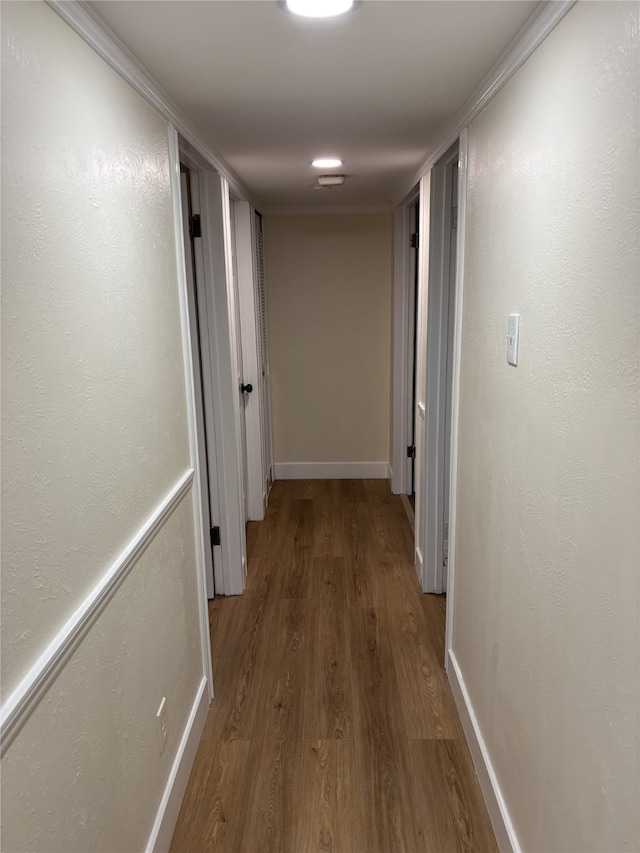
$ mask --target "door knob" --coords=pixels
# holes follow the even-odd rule
[[[241,384],[240,388],[243,393],[251,393],[253,389],[252,384]]]

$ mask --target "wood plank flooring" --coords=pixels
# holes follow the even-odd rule
[[[215,599],[210,605],[215,694],[172,842],[172,853],[211,851],[241,853],[408,853],[466,851],[493,853],[497,848],[443,667],[445,598],[422,595],[413,569],[413,536],[403,505],[384,480],[281,481],[274,484],[265,521],[248,525],[248,583],[243,597]]]

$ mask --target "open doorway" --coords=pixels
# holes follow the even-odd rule
[[[239,212],[254,213],[247,202],[233,200],[226,180],[199,162],[186,142],[181,154],[181,195],[191,350],[194,373],[202,511],[209,528],[206,545],[207,557],[206,575],[208,595],[240,595],[243,591],[246,578],[246,521],[251,515],[248,495],[255,493],[256,515],[263,518],[268,488],[267,480],[260,482],[263,463],[260,452],[249,454],[249,450],[263,445],[257,393],[263,381],[255,359],[247,354],[259,348],[258,329],[255,307],[256,251],[252,232],[238,231]],[[258,472],[252,481],[253,493],[249,490],[247,473],[250,469]]]
[[[403,496],[414,496],[416,485],[415,458],[416,366],[418,287],[419,271],[420,187],[416,186],[396,211],[395,222],[393,373],[392,491]]]
[[[409,215],[410,223],[409,303],[408,320],[409,326],[407,363],[407,377],[411,383],[410,406],[408,414],[408,437],[407,456],[408,460],[407,481],[407,493],[409,497],[412,509],[415,510],[416,475],[415,466],[416,452],[416,427],[415,416],[417,399],[416,395],[417,365],[417,316],[419,277],[419,250],[420,202],[417,198],[410,206]]]

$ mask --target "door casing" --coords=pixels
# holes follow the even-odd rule
[[[424,355],[426,375],[425,400],[425,437],[423,465],[424,501],[422,508],[424,531],[424,546],[421,583],[424,592],[439,593],[446,591],[447,583],[444,561],[445,546],[444,537],[445,525],[449,526],[450,465],[448,455],[450,451],[451,393],[452,369],[450,365],[453,306],[455,299],[455,282],[453,276],[457,256],[456,229],[452,230],[452,191],[459,155],[457,140],[431,170],[430,193],[430,215],[426,311],[426,335],[424,345]]]
[[[396,210],[395,215],[393,364],[393,417],[392,440],[392,470],[391,487],[394,494],[412,494],[413,464],[407,456],[407,448],[415,442],[414,430],[415,356],[416,302],[415,286],[416,266],[419,262],[420,249],[416,252],[410,245],[411,235],[416,229],[414,208],[420,197],[420,187],[418,184]]]
[[[208,363],[210,349],[207,326],[202,324],[198,309],[197,268],[203,269],[197,260],[202,248],[190,235],[189,217],[200,211],[192,189],[197,192],[197,181],[185,163],[186,172],[181,171],[181,193],[185,262],[187,301],[190,331],[191,355],[193,370],[199,469],[200,497],[204,526],[204,556],[207,598],[213,599],[215,592],[213,547],[207,539],[207,532],[216,524],[219,513],[217,506],[217,476],[208,470],[211,462],[215,465],[215,457],[210,461],[208,444],[212,445],[214,440],[209,434],[213,432],[212,418],[205,418],[206,397],[205,384],[203,380],[204,368]],[[216,560],[220,561],[220,552]]]

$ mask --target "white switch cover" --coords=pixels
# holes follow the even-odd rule
[[[520,315],[516,314],[510,314],[508,318],[507,351],[507,362],[512,365],[516,366],[518,358],[519,327]]]

